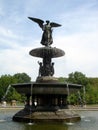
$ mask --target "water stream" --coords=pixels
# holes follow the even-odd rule
[[[33,84],[31,84],[31,98],[30,111],[30,116],[31,116],[32,110],[32,96]],[[27,124],[29,125],[33,125],[32,121],[30,120],[31,121]],[[30,117],[30,118],[31,118],[31,117]]]
[[[7,88],[7,89],[2,99],[3,101],[5,99],[11,87],[11,86],[10,84]]]

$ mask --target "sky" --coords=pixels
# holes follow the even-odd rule
[[[17,73],[21,73],[25,72],[35,81],[38,75],[39,66],[37,62],[42,60],[41,58],[33,57],[29,55],[29,51],[42,46],[40,43],[42,35],[42,31],[40,27],[34,22],[29,20],[28,17],[32,17],[41,19],[45,21],[48,20],[61,24],[62,26],[57,28],[53,28],[53,42],[52,47],[56,47],[61,49],[65,51],[65,56],[57,58],[52,59],[53,62],[55,62],[55,77],[68,77],[69,74],[76,71],[81,72],[88,77],[98,77],[98,0],[43,0],[0,0],[0,76],[7,74],[13,75]]]

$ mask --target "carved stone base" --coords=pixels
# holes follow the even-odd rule
[[[13,121],[22,122],[63,122],[61,123],[66,122],[70,122],[74,123],[72,122],[77,122],[81,120],[80,116],[73,111],[72,111],[68,109],[64,109],[52,112],[53,111],[45,112],[39,112],[35,111],[35,112],[33,111],[32,113],[32,110],[22,109],[24,110],[22,110],[14,115],[13,120]]]
[[[41,83],[58,83],[58,81],[59,83],[58,78],[50,76],[40,76],[42,77],[37,77],[36,82]]]

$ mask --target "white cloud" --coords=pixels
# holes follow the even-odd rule
[[[1,56],[0,61],[0,68],[2,68],[0,72],[1,72],[1,76],[3,74],[13,74],[17,73],[26,72],[26,73],[31,75],[33,79],[36,78],[38,72],[37,71],[39,70],[36,70],[37,62],[36,64],[36,59],[33,58],[29,55],[30,47],[26,48],[28,47],[22,47],[18,46],[18,47],[13,49],[12,51],[12,49],[8,49],[1,51],[0,52],[0,58]]]
[[[17,35],[16,35],[12,32],[13,31],[4,27],[0,26],[0,37],[3,37],[1,36],[6,37],[13,38],[17,38]]]
[[[63,62],[66,62],[65,67],[63,64],[64,70],[63,72],[62,70],[62,76],[65,70],[65,74],[67,71],[67,74],[72,71],[78,71],[78,70],[82,72],[83,72],[89,76],[94,76],[98,75],[98,72],[94,71],[97,70],[98,60],[97,56],[98,54],[98,44],[97,46],[98,41],[97,36],[97,32],[93,33],[94,32],[90,33],[92,32],[88,33],[75,34],[63,37],[61,36],[62,37],[58,37],[55,39],[55,43],[54,45],[64,50],[66,54],[65,57],[65,61]],[[58,67],[59,69],[61,68],[59,67]],[[96,70],[95,68],[96,66]]]
[[[95,1],[94,4],[92,1],[91,3],[89,2],[90,3],[80,5],[73,9],[74,10],[69,10],[68,12],[60,14],[60,16],[59,16],[61,20],[63,26],[62,27],[62,31],[64,27],[65,30],[64,33],[69,34],[74,33],[74,34],[78,32],[78,33],[86,31],[84,32],[88,32],[98,30],[98,10],[96,9],[94,9],[94,5],[96,5]]]

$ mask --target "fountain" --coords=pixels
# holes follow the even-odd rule
[[[6,100],[5,99],[11,87],[11,86],[10,84],[7,88],[7,89],[3,97],[2,96],[2,100]]]
[[[6,100],[5,100],[8,93],[10,91],[11,85],[8,86],[6,91],[1,99],[2,105],[4,107],[6,107]]]
[[[39,25],[43,31],[43,33],[41,41],[42,47],[37,48],[33,49],[29,52],[31,56],[38,57],[42,59],[42,62],[38,62],[39,66],[39,73],[37,78],[35,82],[19,84],[12,84],[12,88],[13,87],[21,94],[25,94],[27,98],[27,102],[24,109],[20,111],[13,116],[13,120],[15,121],[22,122],[45,122],[49,121],[64,122],[73,122],[78,121],[80,120],[80,116],[69,109],[68,110],[68,105],[67,98],[69,94],[69,90],[71,94],[77,91],[82,88],[82,85],[73,84],[67,83],[60,83],[58,79],[59,78],[57,78],[53,76],[55,72],[54,67],[54,62],[52,62],[53,57],[54,58],[57,58],[65,55],[65,52],[62,50],[58,48],[54,47],[51,46],[53,42],[52,33],[52,28],[61,26],[61,25],[47,20],[45,25],[44,22],[44,21],[40,19],[29,17],[28,18]],[[31,100],[31,104],[30,102]]]

